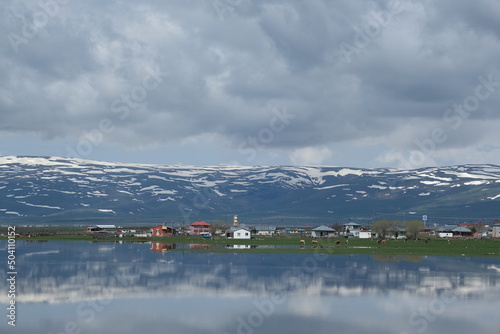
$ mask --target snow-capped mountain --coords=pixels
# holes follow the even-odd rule
[[[500,165],[471,165],[425,168],[413,170],[379,169],[360,169],[336,167],[288,166],[223,166],[207,167],[127,164],[52,157],[25,157],[5,156],[0,158],[0,221],[21,221],[67,222],[111,220],[127,223],[156,220],[188,223],[196,220],[231,219],[233,214],[240,214],[240,219],[248,223],[284,224],[329,223],[348,218],[394,217],[419,220],[423,214],[429,215],[429,221],[438,221],[500,217]]]

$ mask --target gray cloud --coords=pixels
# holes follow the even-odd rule
[[[388,150],[415,150],[414,140],[442,124],[445,111],[475,92],[479,75],[500,81],[500,73],[497,60],[500,49],[500,6],[494,1],[400,1],[398,12],[389,15],[389,20],[381,23],[371,37],[366,35],[366,28],[385,18],[395,2],[381,1],[293,1],[277,0],[264,2],[245,0],[240,3],[222,2],[228,6],[221,15],[210,1],[144,1],[131,3],[88,1],[63,4],[39,23],[36,33],[26,37],[24,30],[45,13],[38,4],[25,1],[7,1],[0,15],[0,27],[4,35],[0,42],[0,134],[35,134],[44,139],[78,140],[83,132],[98,128],[103,118],[111,119],[114,129],[102,138],[107,146],[140,148],[198,140],[216,134],[219,139],[234,150],[250,136],[256,136],[274,118],[273,108],[286,108],[294,117],[284,130],[274,134],[266,148],[286,151],[315,146],[348,145],[366,142],[385,145]],[[439,153],[464,141],[471,148],[485,146],[485,140],[498,139],[497,131],[499,94],[495,92],[464,120],[459,129],[450,131],[449,140],[437,146],[435,159],[439,160]],[[125,117],[113,109],[113,102],[132,92],[148,75],[148,68],[157,68],[168,73],[156,89],[147,90],[147,96],[134,106]],[[356,48],[347,62],[341,48],[343,44]],[[468,131],[469,127],[475,130],[483,128],[481,136]]]

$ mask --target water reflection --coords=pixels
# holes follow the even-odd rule
[[[168,251],[168,250],[172,250],[176,248],[176,244],[169,243],[151,242],[151,248],[149,248],[153,251],[162,253]]]
[[[15,333],[62,333],[69,322],[83,333],[156,333],[168,331],[174,333],[350,333],[441,333],[445,332],[466,333],[473,329],[479,333],[498,333],[500,321],[495,315],[500,291],[500,260],[479,258],[415,257],[371,256],[367,255],[335,256],[306,254],[230,253],[179,251],[178,245],[159,243],[130,244],[71,242],[30,243],[19,241],[17,252],[19,318]],[[0,299],[2,307],[7,303],[7,294],[1,294]],[[5,323],[0,323],[0,329],[14,333]],[[5,280],[5,272],[1,272],[0,279]],[[6,249],[3,241],[0,249]]]

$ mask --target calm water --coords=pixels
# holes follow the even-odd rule
[[[0,306],[3,310],[0,333],[90,333],[94,334],[161,333],[246,333],[368,333],[372,334],[435,333],[464,333],[499,334],[500,318],[498,311],[500,292],[500,259],[478,258],[414,257],[373,257],[366,255],[347,256],[298,254],[258,254],[194,252],[148,244],[128,244],[73,242],[17,242],[17,327],[7,326],[7,292],[2,283]],[[6,255],[6,241],[0,241],[0,252]],[[6,268],[0,274],[3,283],[7,280]]]

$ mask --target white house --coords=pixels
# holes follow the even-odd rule
[[[256,235],[263,236],[271,236],[275,234],[276,232],[276,227],[272,226],[256,226],[255,229]]]
[[[251,239],[251,231],[248,229],[240,227],[232,227],[226,231],[226,237],[229,239]]]
[[[351,234],[355,237],[359,237],[359,234],[361,226],[362,225],[351,222],[343,225],[344,229],[344,230],[343,234],[347,235]]]
[[[375,237],[376,237],[376,233],[368,230],[360,230],[359,233],[359,238],[362,239],[369,239]]]
[[[493,226],[492,233],[492,237],[495,238],[500,238],[500,224],[496,224],[494,225]]]

